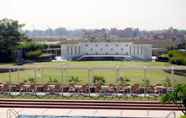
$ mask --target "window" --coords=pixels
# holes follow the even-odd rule
[[[117,44],[114,46],[118,47],[120,45]]]
[[[108,47],[108,44],[105,44],[106,47]]]
[[[113,49],[114,48],[109,49],[112,51]]]
[[[98,44],[95,44],[96,47],[98,47]]]
[[[85,47],[88,47],[88,44],[85,44]]]
[[[121,48],[122,51],[125,49]]]

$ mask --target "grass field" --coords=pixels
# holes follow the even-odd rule
[[[0,82],[7,82],[9,81],[9,77],[10,75],[11,77],[11,82],[16,83],[22,82],[32,77],[36,77],[37,81],[37,83],[46,83],[51,79],[49,78],[58,80],[58,82],[67,84],[69,79],[73,76],[75,77],[79,77],[80,81],[80,84],[84,84],[89,82],[88,76],[88,72],[87,70],[67,69],[63,71],[59,69],[53,69],[59,67],[63,67],[65,66],[66,68],[71,67],[79,67],[84,68],[82,67],[93,68],[113,68],[113,70],[92,70],[90,73],[89,77],[91,78],[96,75],[102,76],[106,79],[106,84],[115,83],[118,76],[121,76],[125,78],[129,78],[131,84],[136,83],[142,83],[143,78],[149,79],[151,84],[164,83],[164,82],[167,77],[171,78],[173,83],[186,83],[186,77],[177,75],[171,76],[171,74],[163,71],[164,70],[151,70],[147,69],[145,75],[143,70],[144,66],[148,68],[149,67],[166,67],[173,66],[168,63],[160,62],[153,62],[131,61],[123,61],[125,62],[117,61],[96,61],[78,62],[69,61],[65,62],[47,62],[41,63],[27,64],[20,67],[28,67],[32,68],[39,67],[46,67],[46,68],[50,67],[52,69],[43,69],[35,70],[25,70],[21,71],[13,72],[9,75],[9,73],[0,73]],[[142,69],[138,69],[120,70],[118,74],[115,69],[114,68],[118,67],[133,68],[137,67]],[[12,64],[0,64],[0,67],[10,67],[15,66]]]

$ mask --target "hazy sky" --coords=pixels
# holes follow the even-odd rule
[[[168,28],[172,26],[176,28],[186,29],[186,0],[0,0],[0,18],[10,18],[18,20],[22,23],[26,24],[25,29],[45,29],[49,27],[53,28],[60,27],[65,27],[69,29],[86,28],[104,28],[102,27],[109,28],[113,27],[122,28],[131,27],[149,30],[156,29],[161,29]]]

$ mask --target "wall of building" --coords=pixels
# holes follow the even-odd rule
[[[100,42],[98,43],[81,43],[82,53],[84,54],[88,54],[103,55],[116,55],[114,54],[119,55],[117,54],[124,55],[128,55],[129,49],[129,45],[130,47],[131,43],[110,43]]]
[[[152,53],[152,46],[148,44],[135,44],[131,43],[115,42],[79,42],[81,43],[63,44],[61,46],[61,56],[63,56],[65,58],[70,59],[76,56],[87,55],[124,55],[133,57],[137,59],[151,59]]]

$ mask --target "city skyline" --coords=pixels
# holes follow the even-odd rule
[[[113,27],[121,29],[128,27],[139,28],[143,30],[155,30],[166,29],[170,27],[181,29],[186,29],[186,14],[183,12],[186,11],[186,0],[75,0],[77,1],[71,0],[18,0],[0,0],[0,19],[5,18],[9,18],[17,20],[22,23],[27,25],[23,28],[28,30],[37,29],[44,29],[51,28],[64,27],[68,29],[79,29],[84,28],[88,29],[101,28],[113,28]]]

